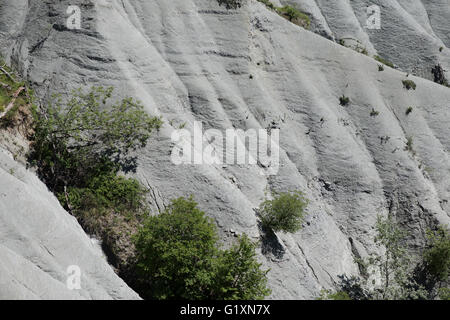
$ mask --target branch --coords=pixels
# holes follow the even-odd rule
[[[14,106],[14,104],[17,98],[22,91],[25,90],[25,87],[21,87],[14,93],[13,98],[10,102],[6,108],[4,112],[0,113],[0,119],[4,117]]]
[[[9,73],[4,69],[4,65],[3,68],[1,65],[0,67],[0,71],[3,73],[11,80],[15,83],[16,82],[14,78],[12,77],[10,73]]]
[[[1,82],[0,81],[0,86],[8,90],[11,90],[11,88],[8,84]]]

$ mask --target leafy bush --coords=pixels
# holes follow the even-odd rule
[[[63,206],[76,217],[86,231],[102,239],[102,243],[106,253],[112,264],[121,272],[127,267],[133,254],[133,245],[131,241],[131,235],[136,229],[147,207],[145,201],[146,189],[141,186],[137,180],[123,177],[118,173],[132,170],[136,159],[129,153],[146,145],[152,131],[161,127],[161,120],[150,116],[145,113],[141,104],[130,97],[115,103],[109,103],[113,90],[94,87],[85,93],[78,89],[65,103],[56,96],[44,110],[33,109],[34,131],[29,159],[31,165],[36,165],[39,176],[56,195]]]
[[[439,281],[446,281],[450,273],[450,232],[444,227],[440,226],[437,230],[433,231],[428,231],[427,236],[428,243],[423,255],[426,268],[430,275]]]
[[[348,294],[347,292],[343,291],[332,292],[331,290],[322,290],[321,293],[320,298],[319,296],[318,300],[352,300]]]
[[[129,97],[113,104],[108,103],[113,92],[112,88],[93,87],[88,93],[84,93],[80,90],[74,91],[72,97],[65,103],[56,97],[45,110],[34,109],[35,132],[33,138],[32,151],[29,156],[30,162],[37,166],[39,175],[54,192],[62,192],[64,186],[85,187],[95,177],[105,173],[115,173],[121,170],[128,171],[132,169],[135,164],[135,157],[130,156],[130,152],[145,146],[153,130],[158,129],[162,123],[160,118],[151,117],[143,110],[143,106]]]
[[[384,66],[382,65],[378,65],[378,71],[380,72],[384,71]]]
[[[442,285],[448,285],[448,277],[450,273],[450,234],[446,227],[440,226],[434,231],[427,231],[427,245],[419,259],[412,257],[408,252],[405,242],[405,233],[392,217],[383,218],[378,216],[376,224],[376,232],[375,243],[384,249],[383,254],[372,254],[369,258],[358,262],[367,271],[371,273],[367,276],[363,272],[363,277],[354,277],[348,278],[344,275],[339,276],[338,292],[346,292],[351,299],[360,300],[372,299],[397,300],[435,299],[448,300],[450,296],[450,289]],[[379,274],[381,282],[376,282],[371,275]]]
[[[413,146],[413,138],[411,137],[407,137],[407,140],[406,145],[404,149],[406,151],[408,151],[411,152],[414,156],[415,152]]]
[[[395,68],[394,64],[391,62],[377,55],[374,56],[375,60],[376,60],[387,66],[392,67],[390,68]]]
[[[108,173],[93,177],[85,188],[67,187],[68,200],[65,199],[66,193],[57,194],[60,202],[65,203],[67,200],[73,210],[88,210],[93,206],[100,212],[107,210],[113,210],[116,212],[132,211],[134,213],[141,211],[145,208],[144,199],[147,190],[141,186],[139,182],[135,179],[116,175],[116,173]]]
[[[379,115],[379,111],[376,111],[373,107],[370,113],[370,116],[375,117]]]
[[[406,234],[391,217],[384,218],[378,215],[376,225],[376,232],[375,243],[385,249],[384,254],[373,254],[368,260],[367,265],[374,274],[377,270],[381,277],[381,283],[374,286],[370,295],[374,299],[392,300],[415,299],[423,298],[425,295],[424,289],[411,278],[412,264],[412,258],[408,253],[404,243]]]
[[[255,247],[246,237],[242,237],[237,244],[228,250],[219,250],[217,231],[215,225],[210,218],[206,217],[204,212],[199,210],[196,203],[192,198],[188,199],[180,198],[173,201],[166,211],[157,216],[149,216],[135,238],[137,261],[137,267],[143,286],[147,289],[140,293],[146,298],[161,299],[251,299],[264,298],[269,292],[266,286],[266,272],[260,270],[260,265],[256,260],[254,251]]]
[[[411,89],[416,90],[416,85],[414,81],[410,80],[404,80],[402,81],[404,88],[407,88],[405,89],[409,90]]]
[[[17,80],[15,75],[13,77],[13,71],[0,59],[0,128],[14,127],[17,123],[17,118],[19,111],[28,110],[28,106],[32,104],[33,96],[31,90],[27,89],[24,82]],[[12,107],[4,114],[7,108],[11,104]]]
[[[297,9],[291,6],[287,5],[286,6],[279,8],[277,8],[277,12],[288,19],[291,22],[295,23],[304,27],[305,28],[309,28],[311,23],[309,16]]]
[[[438,291],[438,296],[440,300],[446,300],[446,301],[450,300],[450,288],[445,287],[443,288],[439,288]]]
[[[344,94],[343,96],[339,98],[340,104],[342,106],[347,106],[350,102],[350,98],[345,96]]]
[[[231,9],[237,9],[241,7],[242,5],[242,0],[217,0],[220,6],[224,5],[228,10]]]
[[[280,231],[295,233],[300,229],[304,218],[306,214],[305,209],[307,205],[307,201],[301,192],[295,191],[297,192],[289,192],[276,194],[273,200],[266,200],[260,205],[259,212],[262,224],[265,227],[271,229],[275,232]]]
[[[405,115],[408,115],[412,113],[413,109],[411,106],[407,108],[405,113],[407,114]]]
[[[267,0],[256,0],[262,3],[268,7],[269,8],[273,10],[277,9],[276,8],[275,4],[274,6],[273,3],[271,1]]]
[[[237,243],[232,246],[229,250],[222,251],[218,263],[215,288],[212,298],[218,300],[241,300],[262,299],[271,292],[267,287],[267,280],[266,275],[268,271],[261,271],[261,264],[257,262],[255,250],[256,246],[245,234],[239,238]]]

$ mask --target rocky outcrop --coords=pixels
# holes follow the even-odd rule
[[[301,28],[272,12],[258,1],[249,1],[238,11],[228,11],[212,0],[187,0],[153,1],[146,0],[46,1],[4,0],[0,6],[0,52],[26,76],[43,100],[52,92],[68,92],[72,87],[95,85],[114,85],[118,95],[131,95],[141,100],[149,113],[162,115],[165,124],[161,131],[139,155],[138,178],[151,189],[153,210],[161,210],[170,198],[193,194],[200,205],[218,223],[224,240],[232,241],[234,233],[246,232],[257,240],[261,233],[254,210],[263,199],[266,191],[302,190],[310,201],[308,218],[302,230],[295,234],[278,234],[263,245],[260,259],[269,269],[269,283],[273,290],[272,298],[314,298],[322,288],[331,288],[341,274],[359,274],[354,256],[364,256],[377,249],[372,242],[377,214],[393,213],[409,232],[409,242],[413,250],[423,244],[425,228],[433,224],[450,222],[450,168],[449,151],[450,143],[449,114],[450,89],[409,73],[424,61],[430,77],[437,58],[444,67],[448,65],[448,15],[442,1],[407,1],[383,1],[383,29],[374,35],[361,27],[365,1],[293,1],[314,16],[313,29],[327,38]],[[186,129],[192,129],[194,120],[202,121],[205,129],[254,128],[280,127],[280,169],[277,175],[263,176],[258,166],[232,165],[174,165],[170,157],[173,146],[170,138],[173,131],[185,123]],[[371,55],[377,53],[399,65],[400,71],[386,67],[384,72],[378,72],[378,62],[332,41],[347,36],[354,37],[364,43]],[[82,13],[82,30],[72,30],[65,27],[68,5],[79,5]],[[406,79],[414,80],[417,90],[405,90],[401,81]],[[340,106],[339,99],[343,94],[351,99],[347,107]],[[404,150],[408,137],[412,137],[414,152]],[[28,208],[43,208],[49,204],[30,204]],[[17,199],[9,204],[13,209],[21,206]],[[411,106],[414,112],[406,116],[405,110]],[[15,238],[15,230],[4,239]],[[371,115],[372,108],[380,113],[376,116]],[[61,236],[53,236],[55,245]],[[33,222],[22,220],[31,228]],[[51,275],[53,266],[46,269]],[[6,187],[2,175],[1,186]]]
[[[36,176],[14,160],[12,155],[0,147],[0,299],[135,299],[139,298],[114,272],[107,262],[97,242],[87,236],[76,220],[63,209],[56,198],[48,191],[46,187]],[[80,271],[79,287],[75,268]]]

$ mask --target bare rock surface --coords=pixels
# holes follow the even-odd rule
[[[429,81],[432,65],[439,62],[449,70],[449,1],[379,1],[382,8],[382,30],[370,31],[364,29],[366,9],[369,1],[274,1],[277,5],[292,3],[313,15],[313,33],[296,26],[256,1],[248,1],[241,9],[228,11],[212,0],[182,0],[160,1],[146,0],[46,1],[3,0],[0,6],[0,53],[28,79],[43,100],[52,92],[68,93],[74,87],[96,85],[114,85],[118,96],[128,95],[141,99],[149,113],[162,116],[166,124],[139,155],[138,178],[150,188],[154,210],[162,210],[171,198],[193,194],[201,207],[217,222],[224,240],[232,241],[234,233],[245,233],[258,240],[262,234],[254,210],[264,198],[266,191],[301,190],[309,200],[308,217],[303,229],[295,234],[277,234],[275,238],[263,239],[260,260],[268,269],[273,299],[314,299],[322,288],[330,288],[341,274],[359,274],[354,258],[374,251],[373,237],[376,215],[394,214],[408,231],[411,249],[423,244],[426,227],[438,223],[449,224],[450,201],[450,89]],[[202,121],[204,128],[227,129],[269,128],[274,122],[280,129],[280,168],[275,176],[260,175],[260,167],[240,165],[174,165],[170,158],[173,146],[170,134],[181,126],[192,131],[194,121]],[[354,37],[367,47],[369,55],[378,54],[394,62],[400,70],[385,67],[383,73],[378,71],[378,61],[329,40]],[[71,30],[66,27],[68,5],[79,5],[82,13],[82,30]],[[57,200],[44,202],[28,197],[28,206],[36,208],[35,214],[44,214],[46,206],[54,208]],[[0,212],[6,222],[23,204],[16,198],[7,202],[12,212]],[[11,177],[3,172],[0,187],[10,191]],[[36,232],[34,221],[23,219],[24,232]],[[418,84],[416,90],[406,90],[401,82],[407,78]],[[25,289],[12,287],[4,296],[20,296]],[[14,239],[22,234],[15,229],[0,239]],[[343,107],[338,103],[341,95],[350,97],[350,105]],[[12,257],[18,253],[9,247],[0,256]],[[404,149],[409,136],[413,139],[413,152]],[[70,247],[71,257],[83,254],[83,250]],[[64,238],[64,234],[55,233],[53,246]],[[41,288],[37,295],[43,297],[52,289]],[[56,267],[48,265],[44,273],[53,274]],[[38,257],[46,254],[36,249],[33,254]],[[406,116],[406,109],[411,106],[414,112]],[[55,215],[53,224],[64,222]],[[373,109],[380,113],[376,116],[370,115]],[[39,243],[31,241],[30,250]]]
[[[74,217],[65,212],[57,200],[34,174],[15,161],[10,153],[0,148],[0,287],[0,299],[135,299],[139,298],[114,272],[107,262],[99,246],[86,235]],[[77,281],[70,275],[76,275],[72,266],[78,266],[81,273],[80,290],[76,287]]]

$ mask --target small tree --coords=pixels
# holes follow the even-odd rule
[[[54,97],[50,104],[43,110],[34,110],[35,133],[33,138],[33,150],[30,155],[31,162],[35,164],[41,177],[53,191],[60,191],[65,186],[85,186],[91,178],[105,172],[109,173],[132,168],[136,157],[130,156],[130,152],[145,146],[153,130],[159,129],[162,123],[161,118],[151,117],[144,111],[140,102],[127,98],[115,103],[110,103],[113,88],[92,87],[89,92],[85,93],[80,89],[75,91],[69,100],[63,101],[59,97]]]
[[[367,264],[374,275],[377,269],[381,278],[381,282],[378,286],[373,282],[374,287],[370,295],[374,299],[392,300],[415,299],[423,299],[426,295],[424,289],[415,281],[411,275],[414,268],[412,264],[412,258],[408,253],[404,244],[405,238],[405,234],[399,227],[392,217],[384,218],[378,215],[376,226],[377,234],[374,241],[384,250],[384,254],[379,255],[375,254],[370,257]]]
[[[266,271],[260,270],[260,266],[255,257],[255,245],[250,242],[246,236],[242,237],[237,244],[227,251],[219,249],[217,232],[214,222],[197,208],[196,202],[192,199],[179,198],[173,201],[165,212],[157,216],[148,217],[141,229],[135,237],[137,268],[143,290],[139,293],[145,298],[160,299],[257,299],[265,297],[269,292],[266,286]]]
[[[148,291],[143,293],[145,298],[162,299],[199,299],[206,298],[214,279],[211,271],[214,267],[214,260],[219,254],[216,245],[218,239],[215,226],[211,219],[205,216],[204,212],[200,211],[192,198],[188,199],[179,198],[173,201],[166,211],[157,216],[150,216],[145,222],[142,228],[137,235],[135,240],[137,255],[137,265],[138,271],[144,281]]]
[[[431,276],[439,282],[448,280],[450,272],[450,233],[445,227],[441,226],[437,230],[433,231],[429,230],[427,234],[427,238],[428,242],[427,247],[424,252],[423,257],[426,269]]]
[[[409,90],[411,89],[416,90],[416,86],[417,87],[415,82],[411,80],[402,80],[403,85],[405,89]]]
[[[289,192],[276,194],[273,200],[266,200],[260,205],[259,212],[263,226],[271,229],[275,232],[280,231],[295,233],[300,229],[304,218],[306,214],[305,209],[307,205],[307,201],[301,192],[295,191],[297,192]]]
[[[257,261],[255,252],[256,246],[245,234],[239,238],[237,243],[233,245],[230,249],[223,251],[218,261],[218,267],[214,292],[212,298],[219,300],[247,300],[262,299],[271,292],[267,287],[267,274],[269,270],[265,271],[261,270],[261,264]]]
[[[237,9],[241,7],[242,5],[243,0],[217,0],[219,4],[219,5],[223,5],[225,6],[227,10],[232,9]]]
[[[350,102],[350,98],[345,96],[344,94],[343,97],[342,95],[339,99],[341,107],[342,106],[347,106]]]

